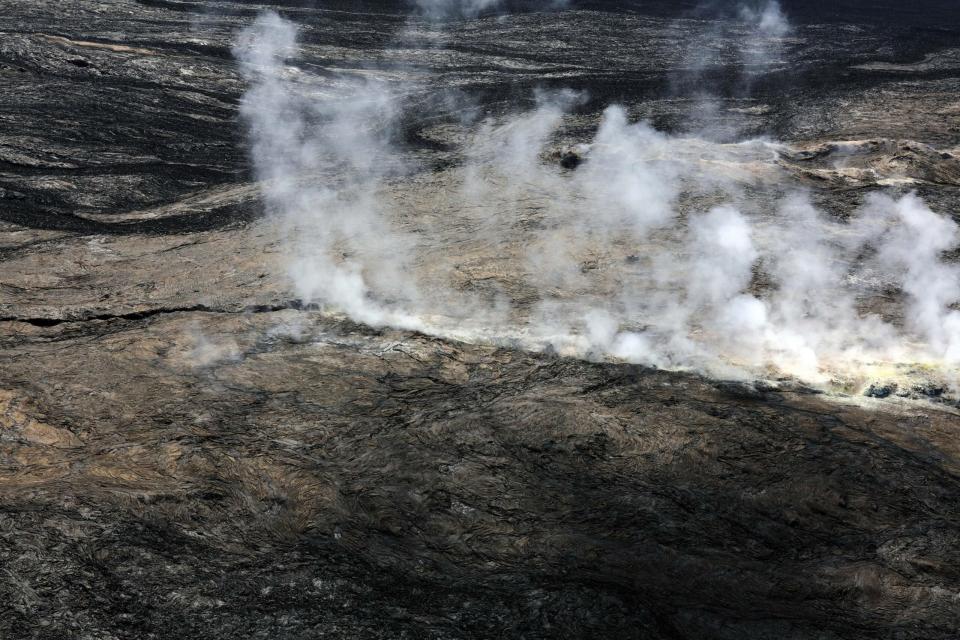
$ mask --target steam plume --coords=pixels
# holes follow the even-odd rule
[[[375,326],[390,325],[465,339],[503,342],[586,357],[607,357],[663,367],[693,368],[721,375],[792,374],[809,381],[828,381],[839,370],[872,362],[928,361],[949,369],[960,362],[960,273],[942,255],[957,246],[960,232],[953,221],[932,211],[916,195],[870,197],[850,224],[834,221],[816,209],[802,193],[791,194],[773,211],[752,212],[744,205],[744,186],[761,171],[772,171],[777,144],[754,140],[728,145],[666,135],[643,123],[631,123],[624,108],[614,105],[605,110],[593,140],[566,151],[581,160],[573,171],[552,160],[569,113],[583,97],[571,91],[539,93],[533,110],[480,122],[463,145],[464,166],[444,172],[445,219],[420,223],[416,235],[400,222],[400,209],[393,195],[412,179],[417,168],[393,141],[392,132],[403,117],[401,95],[383,79],[344,76],[321,80],[287,63],[296,56],[296,28],[274,14],[265,14],[240,36],[235,53],[251,86],[240,109],[250,129],[251,150],[270,212],[282,224],[290,251],[290,276],[300,296]],[[497,281],[493,295],[473,295],[435,277],[426,288],[421,280],[424,262],[459,255],[466,243],[444,229],[464,229]],[[902,327],[863,308],[872,283],[902,291]],[[760,12],[748,14],[764,37],[781,37],[787,29],[777,3],[768,3]],[[686,196],[715,202],[707,207],[680,203]]]
[[[376,326],[388,324],[417,329],[420,322],[379,297],[382,291],[389,291],[392,297],[407,302],[418,297],[414,282],[400,275],[406,270],[411,248],[407,238],[394,232],[378,195],[384,180],[399,169],[389,139],[394,116],[394,97],[386,86],[375,80],[344,78],[332,89],[315,84],[296,68],[283,64],[296,53],[296,28],[273,12],[265,14],[243,33],[235,49],[242,71],[252,86],[241,104],[241,114],[248,120],[257,172],[263,180],[266,205],[284,222],[291,251],[290,274],[302,299],[318,301],[339,308],[359,321]]]

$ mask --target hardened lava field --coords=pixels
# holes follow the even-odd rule
[[[341,638],[952,639],[960,625],[960,431],[957,385],[960,330],[955,216],[960,200],[960,9],[943,0],[919,8],[891,2],[365,2],[0,1],[0,639]]]

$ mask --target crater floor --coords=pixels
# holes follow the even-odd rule
[[[386,187],[408,230],[431,226],[443,241],[416,264],[424,281],[451,279],[464,291],[496,286],[521,310],[532,294],[501,259],[516,247],[491,248],[442,200],[462,168],[460,107],[439,99],[452,87],[493,116],[530,103],[535,88],[573,88],[590,96],[563,122],[554,150],[588,141],[604,107],[614,102],[666,132],[712,131],[708,148],[691,139],[689,155],[710,157],[730,141],[763,136],[782,143],[779,155],[724,164],[744,182],[744,198],[758,208],[800,185],[818,206],[842,220],[875,191],[917,192],[939,213],[960,212],[960,16],[952,2],[932,1],[919,10],[888,2],[782,2],[793,28],[782,49],[744,85],[743,59],[723,52],[741,27],[735,16],[673,2],[572,2],[566,10],[485,16],[438,25],[409,17],[410,7],[383,2],[0,1],[0,638],[684,638],[953,639],[960,624],[960,423],[955,401],[820,393],[800,383],[730,382],[700,376],[367,327],[300,302],[287,277],[282,234],[263,208],[238,110],[246,85],[232,57],[236,33],[269,7],[301,25],[302,50],[292,63],[321,88],[336,74],[379,74],[403,89],[408,116],[396,137],[418,172]],[[534,197],[512,222],[518,247],[538,214]],[[880,294],[869,304],[896,318],[896,299]],[[585,257],[598,273],[625,254]]]

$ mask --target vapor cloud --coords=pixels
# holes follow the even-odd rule
[[[296,28],[276,14],[266,13],[241,35],[234,52],[251,87],[240,107],[249,127],[253,158],[260,177],[264,180],[264,195],[268,207],[283,223],[290,252],[290,274],[302,299],[320,302],[339,309],[358,320],[375,326],[390,325],[419,329],[420,321],[400,310],[401,304],[410,304],[418,295],[414,281],[405,275],[411,248],[405,237],[395,232],[379,195],[384,180],[400,171],[389,138],[395,115],[395,98],[386,86],[374,80],[341,79],[335,87],[316,86],[297,69],[284,63],[296,53]]]
[[[391,140],[403,116],[399,97],[387,82],[347,76],[318,80],[289,63],[297,53],[295,26],[267,13],[241,34],[235,52],[250,88],[240,108],[250,131],[251,151],[270,212],[284,230],[292,280],[301,298],[374,326],[396,326],[464,339],[502,342],[585,357],[611,358],[662,367],[692,368],[720,375],[791,374],[813,382],[829,380],[839,370],[862,362],[931,361],[948,368],[960,362],[960,272],[942,256],[960,243],[960,231],[952,220],[930,210],[916,195],[871,197],[850,223],[833,220],[816,209],[801,192],[786,196],[775,211],[753,212],[743,209],[743,189],[736,165],[769,160],[777,145],[759,140],[727,145],[670,136],[629,118],[624,108],[614,105],[605,110],[593,139],[570,150],[557,147],[568,114],[584,97],[571,91],[539,93],[533,110],[479,122],[463,146],[464,166],[449,172],[443,210],[469,232],[469,242],[485,245],[503,286],[528,291],[522,305],[506,294],[474,295],[435,279],[425,288],[419,276],[426,252],[457,252],[460,239],[441,238],[426,221],[415,234],[398,224],[399,211],[390,193],[417,171]],[[902,292],[902,327],[860,307],[871,287],[892,287]],[[781,37],[788,28],[777,3],[746,14],[763,37]],[[581,162],[576,169],[562,168],[555,154],[571,154]],[[684,193],[714,204],[680,206]],[[520,219],[537,221],[529,229],[516,226]]]
[[[740,15],[744,20],[756,26],[757,34],[766,37],[782,37],[790,32],[790,25],[779,3],[775,0],[770,0],[757,7],[747,5],[741,6]]]

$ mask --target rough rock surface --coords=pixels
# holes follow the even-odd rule
[[[458,164],[456,114],[435,97],[438,87],[457,87],[491,112],[503,111],[541,85],[585,89],[591,97],[566,124],[558,150],[587,141],[600,109],[616,100],[664,130],[725,126],[720,139],[766,134],[787,144],[775,160],[747,169],[812,189],[818,204],[843,217],[876,188],[916,189],[939,211],[960,211],[960,34],[954,2],[783,2],[795,25],[780,63],[751,78],[750,86],[720,45],[738,23],[690,2],[579,2],[560,12],[524,12],[452,22],[438,35],[407,17],[410,7],[381,2],[0,1],[0,619],[0,638],[822,638],[955,638],[960,620],[960,416],[934,387],[903,398],[890,383],[865,381],[873,398],[832,397],[798,386],[733,383],[624,365],[585,362],[361,326],[298,304],[286,281],[276,231],[262,213],[236,109],[245,86],[231,58],[236,31],[269,5],[301,24],[305,48],[297,64],[315,75],[393,67],[415,114],[400,137],[423,171],[394,189],[412,227],[434,218],[462,252],[435,256],[431,268],[469,288],[495,277],[517,303],[527,295],[434,200]],[[393,48],[400,28],[424,35],[419,47]],[[692,63],[691,49],[716,45],[715,65]],[[704,86],[717,96],[714,108],[699,109]]]

